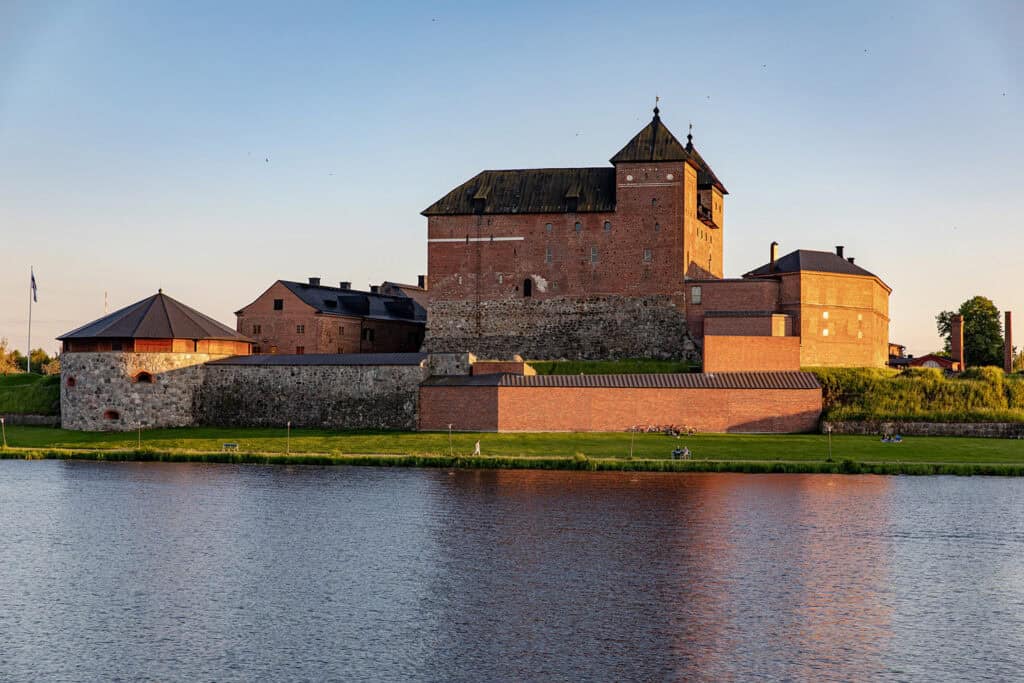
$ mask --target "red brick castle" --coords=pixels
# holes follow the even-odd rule
[[[530,359],[647,357],[698,358],[717,370],[794,369],[800,365],[884,365],[887,359],[889,286],[842,254],[802,250],[777,258],[774,244],[770,262],[737,280],[722,279],[725,187],[694,146],[691,134],[684,145],[665,127],[656,106],[652,120],[611,158],[611,167],[483,171],[445,195],[422,213],[428,218],[429,309],[425,346],[428,351],[470,351],[483,357],[506,358],[516,353]]]

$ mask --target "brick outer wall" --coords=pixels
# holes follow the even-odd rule
[[[672,296],[633,297],[604,296],[587,298],[509,299],[489,301],[431,301],[425,347],[428,352],[450,352],[469,351],[483,358],[508,359],[517,354],[529,360],[554,359],[613,359],[634,357],[700,359],[695,345],[688,335],[683,311]]]
[[[633,425],[664,424],[686,425],[703,432],[805,432],[817,430],[821,409],[821,390],[657,389],[524,387],[421,387],[421,428],[425,430],[444,430],[450,422],[460,430],[513,432],[624,431]]]
[[[202,386],[196,420],[203,425],[240,427],[283,426],[290,420],[293,426],[335,429],[384,429],[413,430],[417,425],[418,386],[427,376],[427,368],[416,366],[253,366],[211,365],[206,367],[206,377]]]
[[[61,426],[65,429],[85,431],[129,431],[139,428],[181,427],[194,424],[195,406],[204,374],[204,363],[225,356],[205,354],[159,353],[83,352],[61,355]],[[134,382],[133,378],[141,371],[152,373],[154,383]],[[103,414],[110,410],[118,412],[118,419],[106,419]]]
[[[703,369],[704,373],[717,372],[762,371],[798,371],[800,367],[800,340],[796,337],[714,336],[704,336]]]

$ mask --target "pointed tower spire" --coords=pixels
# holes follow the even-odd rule
[[[693,125],[690,121],[689,128],[687,138],[687,142],[686,149],[689,151],[693,149],[693,142],[692,144],[693,134],[692,136]]]
[[[656,101],[655,106],[653,110],[654,118],[657,119],[659,118],[660,111],[659,107],[660,97],[656,95]]]

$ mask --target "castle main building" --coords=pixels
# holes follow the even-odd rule
[[[611,158],[611,167],[484,171],[457,187],[422,212],[428,218],[428,272],[431,283],[425,349],[434,352],[470,351],[485,358],[506,358],[517,353],[529,359],[651,357],[700,359],[720,371],[794,368],[803,365],[884,365],[887,359],[889,287],[877,277],[838,253],[797,251],[777,259],[774,245],[770,262],[739,279],[723,280],[724,185],[694,146],[691,134],[684,145],[664,126],[656,106],[652,120]]]

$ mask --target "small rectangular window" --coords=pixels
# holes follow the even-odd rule
[[[252,349],[252,353],[255,354],[259,354],[261,353],[261,349],[260,345],[253,345]]]
[[[296,354],[299,355],[304,355],[304,346],[297,346],[296,349]]]
[[[576,223],[575,221],[575,230],[577,233],[581,232],[582,228],[582,226],[581,222],[577,221]]]
[[[590,259],[591,263],[598,263],[598,246],[591,246]]]
[[[692,286],[691,289],[691,303],[696,304],[701,304],[702,300],[702,290],[700,286]]]
[[[648,262],[648,263],[652,261],[652,250],[648,248],[644,248],[643,257],[644,262]]]
[[[304,324],[298,324],[296,327],[296,333],[300,335],[304,334],[305,328]]]
[[[276,310],[283,310],[283,299],[274,299],[273,304],[273,309]]]
[[[338,331],[339,331],[339,335],[344,335],[344,326],[339,326]]]
[[[362,331],[362,339],[365,341],[370,341],[370,342],[374,341],[374,329],[370,328],[364,328]]]
[[[550,246],[546,248],[545,261],[549,264],[553,262],[553,250]]]
[[[553,227],[552,223],[546,223],[545,228],[545,229],[547,233],[551,233],[553,231]]]
[[[260,334],[261,332],[261,325],[255,324],[252,327],[252,333],[255,334]]]

